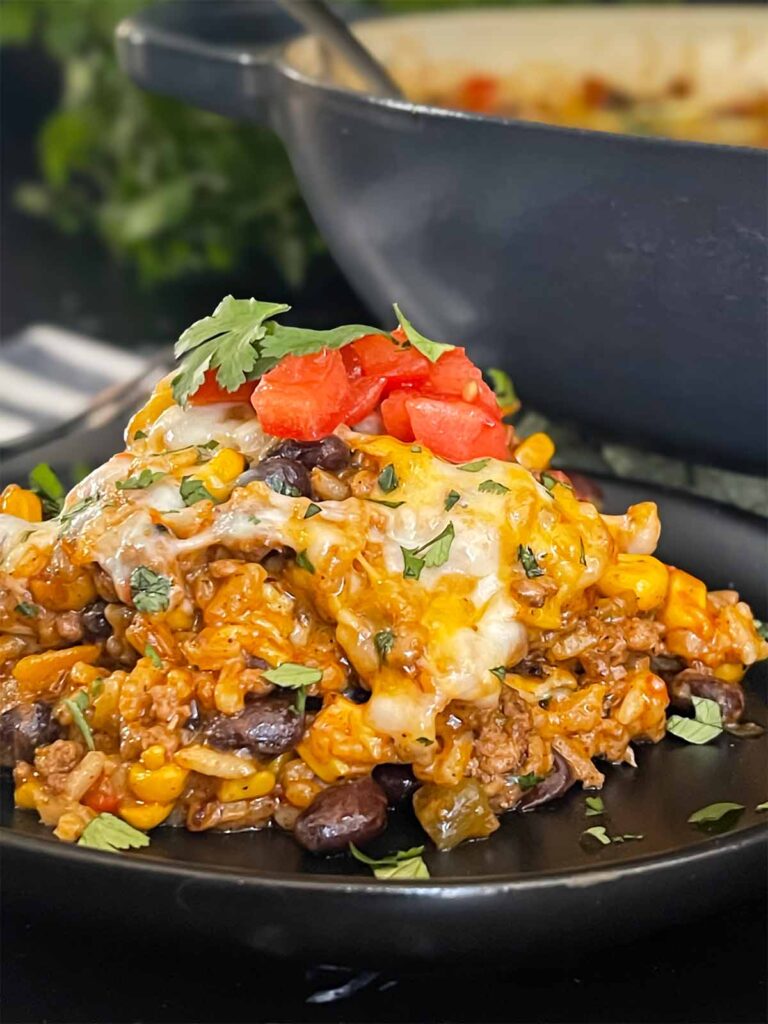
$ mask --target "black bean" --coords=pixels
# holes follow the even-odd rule
[[[391,806],[401,803],[415,791],[421,784],[415,777],[411,766],[407,764],[392,764],[379,764],[372,770],[372,777],[383,789]]]
[[[305,466],[299,461],[280,457],[268,457],[262,461],[252,470],[239,479],[237,483],[248,482],[252,479],[264,481],[271,489],[283,495],[311,497],[311,485],[309,473]],[[249,481],[242,480],[247,476]]]
[[[86,638],[93,640],[108,638],[112,633],[112,628],[105,616],[106,601],[98,600],[85,607],[81,613],[81,618]]]
[[[685,668],[685,662],[681,659],[675,656],[663,655],[656,655],[651,657],[650,662],[651,671],[662,678],[667,682],[674,676]]]
[[[553,750],[553,769],[543,780],[525,792],[515,806],[515,810],[529,811],[564,795],[571,787],[575,781],[568,763],[565,758],[557,752]]]
[[[211,745],[220,749],[230,750],[247,749],[251,754],[273,757],[292,749],[301,740],[304,724],[304,715],[297,712],[293,698],[281,695],[272,695],[248,702],[243,711],[231,716],[218,713],[206,726],[205,737]]]
[[[678,709],[687,710],[692,708],[692,696],[713,700],[719,705],[724,723],[735,724],[742,718],[745,705],[744,691],[740,685],[725,682],[712,675],[701,673],[693,669],[686,669],[675,676],[668,685],[672,705]]]
[[[369,690],[356,686],[348,686],[342,691],[344,696],[355,704],[365,704],[370,700],[371,694]]]
[[[309,470],[316,467],[330,471],[337,471],[349,465],[351,458],[351,451],[344,441],[335,435],[329,435],[320,440],[312,442],[304,442],[293,440],[286,440],[281,442],[269,453],[269,457],[278,457],[300,462]]]
[[[258,656],[246,652],[244,655],[244,660],[247,668],[254,669],[266,670],[270,668],[269,663],[264,659]]]
[[[16,762],[21,761],[33,762],[35,748],[49,744],[60,738],[64,731],[52,715],[52,706],[44,702],[38,702],[31,704],[20,704],[0,714],[0,764],[4,767],[13,767]]]
[[[341,783],[322,791],[297,819],[294,831],[295,839],[304,847],[313,852],[321,853],[337,851],[347,848],[350,842],[359,845],[365,845],[385,830],[387,822],[387,799],[383,789],[369,777],[349,782]]]

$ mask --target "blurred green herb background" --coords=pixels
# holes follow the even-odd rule
[[[271,131],[237,123],[137,89],[118,68],[114,50],[114,28],[120,20],[148,4],[146,0],[2,0],[0,11],[0,45],[38,46],[59,66],[60,94],[57,107],[44,121],[37,139],[39,176],[16,187],[14,201],[25,213],[44,218],[69,235],[85,233],[100,239],[115,259],[136,273],[139,283],[152,287],[208,271],[225,273],[236,269],[246,250],[256,246],[271,261],[288,287],[297,288],[304,282],[309,264],[322,245],[299,194],[283,145]],[[472,5],[482,0],[373,0],[357,7],[392,11]]]

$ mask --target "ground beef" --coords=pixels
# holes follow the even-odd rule
[[[498,709],[481,712],[470,764],[470,774],[478,778],[483,784],[491,785],[499,778],[515,772],[526,759],[531,722],[527,706],[511,689],[503,687]]]
[[[68,774],[82,758],[84,753],[83,747],[77,742],[66,740],[58,740],[45,747],[38,749],[34,762],[35,768],[42,778],[43,782],[48,785],[52,792],[57,793],[62,792],[66,784]]]

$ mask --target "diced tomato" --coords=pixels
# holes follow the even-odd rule
[[[483,381],[481,371],[467,356],[464,349],[457,347],[445,353],[434,363],[430,365],[428,383],[422,388],[425,392],[462,398],[466,402],[480,406],[497,419],[501,419],[501,410],[495,395],[491,388]]]
[[[350,381],[355,381],[363,376],[363,369],[361,360],[352,345],[346,345],[340,350],[347,374]]]
[[[492,457],[506,461],[511,457],[506,441],[506,428],[481,408],[459,399],[444,397],[415,396],[406,398],[404,404],[416,441],[421,442],[436,454],[455,462],[463,462],[482,457]]]
[[[388,434],[404,442],[414,441],[414,436],[406,406],[406,400],[414,396],[414,390],[396,390],[389,394],[381,404],[381,413],[385,428]]]
[[[384,378],[364,378],[350,383],[350,392],[349,403],[343,421],[351,426],[359,422],[369,415],[377,407],[385,387],[386,382]]]
[[[216,379],[217,370],[207,370],[202,384],[195,393],[190,396],[189,401],[191,405],[200,405],[218,403],[248,403],[256,386],[256,381],[246,382],[234,391],[227,391],[219,385]]]
[[[319,353],[303,356],[286,356],[277,366],[262,377],[251,398],[262,427],[269,434],[301,440],[317,440],[328,435],[344,420],[350,403],[350,386],[342,357],[338,350],[325,349]]]
[[[359,358],[364,376],[381,377],[386,379],[385,393],[407,384],[416,384],[427,380],[430,370],[430,361],[416,349],[412,347],[404,348],[394,343],[384,335],[368,335],[352,343],[350,347]]]
[[[98,813],[107,812],[113,812],[118,808],[119,800],[109,779],[102,775],[86,792],[81,799],[82,803]]]

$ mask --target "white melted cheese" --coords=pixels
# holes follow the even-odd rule
[[[250,404],[217,403],[208,405],[181,407],[174,404],[163,412],[148,431],[148,442],[152,450],[173,450],[216,441],[220,446],[234,448],[250,459],[259,458],[275,442],[272,437],[264,433]]]

